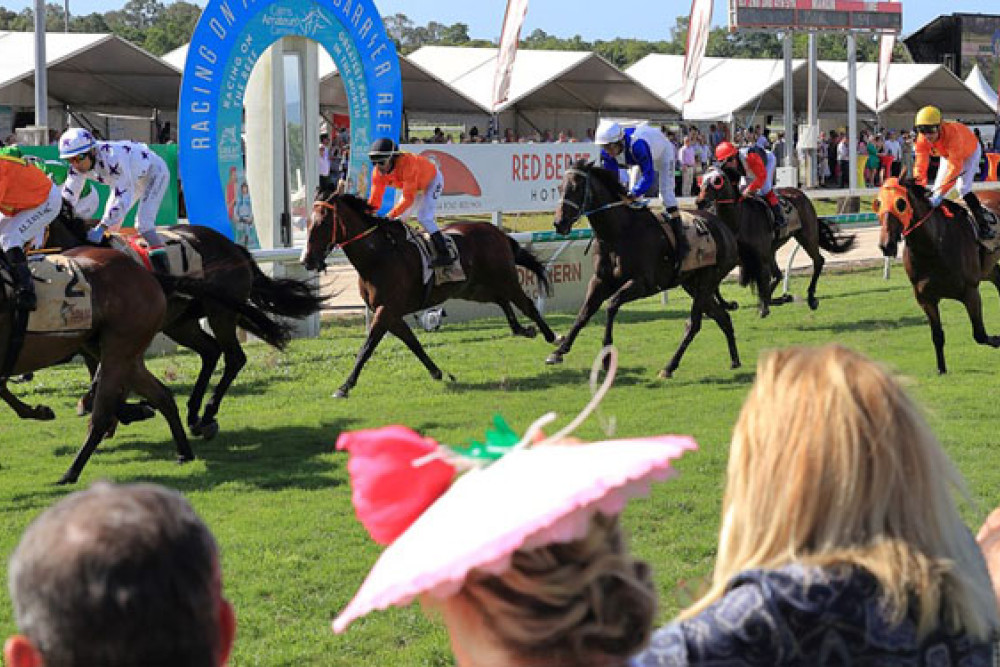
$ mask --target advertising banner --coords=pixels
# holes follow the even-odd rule
[[[444,181],[443,195],[438,205],[439,215],[452,215],[498,212],[552,211],[560,198],[559,187],[562,183],[566,169],[579,159],[596,160],[599,155],[596,145],[589,143],[544,143],[540,144],[420,144],[404,145],[402,150],[425,156],[437,164]]]

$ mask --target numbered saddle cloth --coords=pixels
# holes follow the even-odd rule
[[[682,263],[681,271],[684,272],[715,265],[717,254],[717,247],[715,240],[702,217],[683,210],[681,216],[682,228],[690,250]],[[672,244],[676,247],[676,241],[672,228],[664,215],[657,213],[657,217],[664,232]]]
[[[984,208],[984,216],[990,227],[993,232],[993,238],[989,239],[983,239],[979,234],[978,229],[975,231],[980,244],[988,251],[992,253],[1000,249],[1000,221],[994,213]],[[969,220],[975,225],[974,219],[970,213]]]
[[[801,229],[802,225],[799,213],[792,200],[786,197],[778,195],[779,203],[787,224],[782,233],[782,238],[788,237],[795,232]],[[769,205],[767,208],[771,217],[772,227],[774,224],[773,215]]]
[[[158,229],[157,233],[163,239],[170,267],[170,275],[183,277],[204,278],[203,264],[201,256],[184,237],[171,231]],[[111,235],[111,244],[115,249],[128,255],[137,263],[152,271],[149,257],[149,246],[146,240],[131,230],[124,230]]]
[[[421,255],[423,271],[423,283],[427,284],[431,279],[433,270],[434,284],[438,285],[453,282],[460,282],[467,279],[459,257],[457,247],[451,235],[446,232],[443,234],[451,261],[449,265],[432,268],[430,263],[436,255],[434,247],[427,232],[417,232],[407,225],[408,238],[418,249]]]
[[[26,331],[30,333],[70,333],[89,330],[92,326],[93,310],[91,286],[76,261],[58,254],[32,255],[28,260],[28,265],[31,270],[38,308],[30,313]]]

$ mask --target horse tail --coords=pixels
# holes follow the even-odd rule
[[[856,240],[856,234],[843,234],[836,225],[821,218],[817,218],[818,241],[821,248],[829,252],[836,254],[841,254],[850,250],[855,246]]]
[[[290,324],[272,317],[262,308],[253,303],[233,297],[222,288],[204,280],[166,275],[152,272],[167,295],[175,293],[201,300],[209,300],[240,315],[239,325],[248,332],[280,350],[284,349],[290,340],[292,328]]]
[[[508,236],[508,240],[514,254],[515,264],[523,267],[534,273],[538,277],[539,284],[545,295],[552,296],[552,288],[547,275],[545,267],[536,256],[524,248],[512,237]]]
[[[243,246],[236,246],[248,262],[253,274],[250,296],[250,301],[257,307],[267,313],[293,319],[301,319],[317,312],[322,308],[326,299],[318,294],[316,289],[307,281],[288,278],[272,278],[263,273],[250,253]]]
[[[763,273],[764,264],[761,260],[761,255],[758,249],[752,245],[741,240],[737,240],[737,248],[739,259],[739,284],[743,287],[750,286],[752,290],[756,287]]]

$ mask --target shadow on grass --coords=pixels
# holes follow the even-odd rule
[[[578,369],[562,367],[556,368],[549,367],[540,369],[537,375],[517,377],[500,377],[494,380],[475,382],[463,382],[457,373],[455,381],[446,383],[447,389],[452,392],[477,391],[491,392],[502,391],[528,391],[578,385],[589,377],[589,369]],[[649,379],[650,369],[619,367],[615,385],[640,385]]]
[[[890,330],[908,327],[926,326],[926,318],[918,316],[904,316],[894,320],[886,319],[867,319],[848,322],[841,322],[817,324],[803,324],[793,325],[794,329],[801,331],[828,331],[832,333],[857,332],[869,331]]]

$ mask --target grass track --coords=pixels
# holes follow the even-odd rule
[[[445,632],[415,606],[369,615],[342,637],[332,635],[328,624],[357,588],[379,552],[353,518],[343,456],[332,450],[339,431],[400,422],[445,442],[463,442],[480,435],[497,410],[518,430],[542,413],[554,408],[564,424],[587,400],[586,376],[600,344],[603,317],[598,315],[560,367],[541,364],[549,348],[542,340],[513,339],[500,319],[453,325],[435,334],[419,334],[430,355],[459,381],[436,384],[397,339],[383,341],[347,402],[329,398],[349,370],[364,333],[358,322],[327,325],[320,340],[295,341],[286,355],[251,345],[250,361],[221,410],[222,433],[212,442],[192,441],[199,460],[177,467],[165,422],[160,418],[124,429],[100,447],[82,476],[80,487],[100,478],[161,483],[183,491],[212,528],[222,547],[226,589],[238,612],[239,634],[232,665],[451,665]],[[755,316],[753,295],[729,283],[722,292],[742,305],[733,316],[744,368],[729,371],[724,339],[713,323],[707,322],[672,381],[654,378],[680,340],[690,300],[676,291],[665,308],[656,297],[623,307],[616,330],[622,370],[600,413],[615,418],[620,436],[670,432],[695,434],[702,449],[679,462],[681,476],[630,506],[626,518],[634,549],[653,564],[661,593],[661,620],[668,621],[712,565],[729,435],[761,350],[781,345],[838,341],[861,350],[902,373],[968,482],[973,502],[962,510],[974,529],[1000,498],[996,389],[1000,352],[974,345],[963,306],[953,301],[943,305],[950,375],[937,377],[930,336],[900,265],[886,283],[874,269],[827,276],[820,282],[820,309],[812,313],[801,301],[775,309],[766,321]],[[69,366],[40,373],[33,382],[14,388],[27,401],[51,404],[59,416],[53,423],[19,422],[6,410],[0,428],[0,548],[4,561],[29,520],[67,491],[54,485],[83,439],[84,421],[73,416],[74,400],[85,388],[83,367]],[[196,359],[188,353],[151,360],[151,368],[174,388],[182,405],[197,373]],[[988,331],[1000,332],[1000,308],[993,288],[983,288]],[[0,595],[0,636],[15,630],[6,589]],[[602,434],[593,418],[578,434],[589,440]],[[557,331],[565,331],[573,318],[556,314],[549,319]],[[806,280],[797,275],[791,286],[801,296]]]

